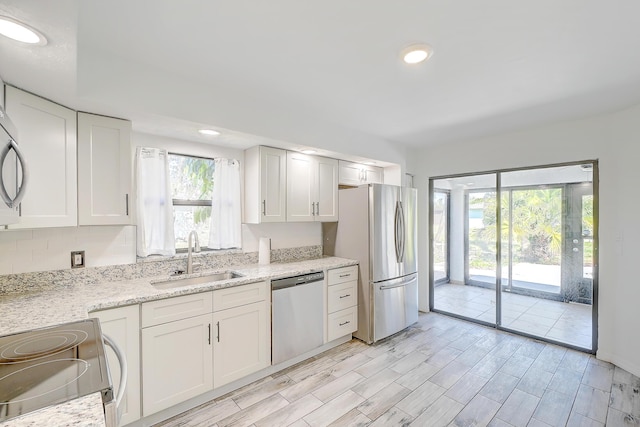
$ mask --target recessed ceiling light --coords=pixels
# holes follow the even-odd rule
[[[31,27],[21,22],[9,17],[4,16],[0,16],[0,34],[17,41],[29,44],[38,45],[47,45],[47,40],[43,34]]]
[[[317,151],[312,149],[305,149],[300,151],[304,154],[313,154],[317,153]]]
[[[404,62],[408,64],[417,64],[425,61],[432,56],[433,52],[432,47],[426,44],[415,44],[409,46],[402,50],[401,55]]]
[[[216,136],[220,135],[220,132],[210,129],[200,129],[198,132],[203,135],[210,136]]]

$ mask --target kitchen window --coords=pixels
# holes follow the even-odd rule
[[[208,245],[211,220],[214,163],[214,159],[170,153],[169,158],[169,170],[173,204],[176,251],[186,251],[188,244],[188,235],[193,229],[197,232],[201,247],[206,249]]]

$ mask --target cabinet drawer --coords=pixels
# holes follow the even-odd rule
[[[240,306],[248,304],[267,300],[268,296],[268,289],[267,282],[259,282],[255,283],[217,290],[213,291],[213,311],[215,312],[226,309]]]
[[[355,306],[350,308],[329,314],[328,319],[328,341],[331,341],[351,333],[357,330],[357,306]]]
[[[328,287],[328,312],[331,313],[338,311],[357,305],[357,280],[351,281]]]
[[[142,305],[141,323],[143,328],[186,318],[193,317],[212,312],[213,303],[212,298],[212,292],[205,292],[201,293],[171,298],[144,303]]]
[[[357,280],[358,276],[358,265],[329,270],[328,273],[328,285],[330,286],[348,281]]]

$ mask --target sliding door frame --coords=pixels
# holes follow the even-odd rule
[[[429,177],[429,213],[429,276],[429,310],[438,313],[469,321],[545,342],[562,346],[584,352],[596,354],[598,348],[599,276],[599,171],[597,158],[588,160],[523,167],[465,173]],[[501,296],[502,292],[502,265],[501,222],[501,173],[581,165],[592,165],[593,219],[593,260],[592,319],[591,331],[592,339],[591,350],[563,342],[530,334],[517,330],[508,328],[501,325],[502,300]],[[433,226],[433,207],[434,181],[442,179],[468,177],[489,174],[495,174],[496,178],[496,227],[496,323],[488,322],[437,309],[433,306],[435,302],[434,266],[432,253],[434,240]],[[465,277],[468,273],[468,261],[465,253]],[[465,252],[468,251],[468,237],[465,237]],[[465,225],[465,233],[468,234],[468,225]],[[469,204],[467,199],[465,205]]]

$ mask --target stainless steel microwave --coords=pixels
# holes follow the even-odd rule
[[[0,225],[4,225],[13,224],[19,222],[19,205],[24,196],[27,187],[28,175],[27,164],[17,142],[17,133],[16,128],[0,105]]]

